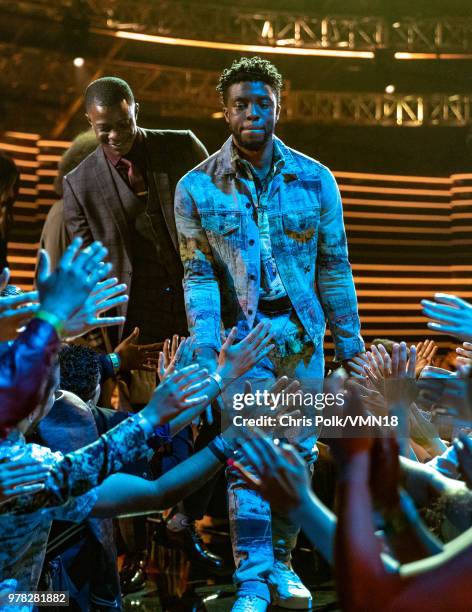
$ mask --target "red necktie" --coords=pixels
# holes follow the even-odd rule
[[[146,184],[144,178],[139,169],[133,162],[123,157],[122,157],[117,165],[117,169],[120,171],[120,164],[121,166],[121,170],[126,171],[124,172],[119,172],[128,183],[134,193],[139,196],[145,195],[147,192]]]

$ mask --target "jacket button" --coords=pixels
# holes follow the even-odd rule
[[[253,314],[253,310],[251,309],[248,310],[248,315],[252,315]]]
[[[256,280],[256,275],[254,274],[250,274],[249,277],[250,280]]]
[[[251,208],[251,203],[247,202],[249,203],[246,203],[246,208],[249,209]]]
[[[256,243],[255,242],[254,239],[250,239],[249,241],[249,245],[252,246]]]

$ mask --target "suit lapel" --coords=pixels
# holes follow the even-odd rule
[[[146,155],[148,163],[148,171],[149,205],[152,211],[152,206],[160,206],[166,225],[174,247],[178,254],[179,250],[174,212],[174,204],[171,191],[170,179],[165,166],[165,152],[162,148],[164,142],[164,138],[158,138],[156,134],[152,136],[142,129],[146,150]],[[155,138],[155,143],[151,143],[149,138]]]
[[[96,162],[95,169],[96,179],[102,194],[103,199],[110,211],[110,216],[116,226],[129,259],[131,260],[131,256],[128,227],[124,211],[120,201],[120,197],[117,191],[116,186],[111,174],[111,171],[103,151],[100,146],[96,152]]]

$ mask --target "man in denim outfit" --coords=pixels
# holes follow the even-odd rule
[[[259,363],[249,376],[253,379],[272,379],[283,374],[297,377],[312,390],[321,391],[324,372],[323,341],[327,317],[335,344],[337,361],[343,361],[363,351],[355,290],[348,258],[340,195],[333,174],[322,164],[284,145],[273,133],[280,111],[281,75],[269,61],[256,57],[236,60],[231,67],[223,72],[218,85],[231,135],[220,150],[183,177],[176,189],[175,215],[184,270],[184,290],[189,331],[195,336],[199,359],[212,367],[220,350],[222,329],[237,326],[240,339],[260,320],[270,318],[276,347],[271,357]],[[289,609],[311,609],[311,595],[290,566],[290,557],[299,528],[283,517],[271,516],[270,506],[254,492],[247,489],[231,469],[228,473],[231,533],[236,564],[235,581],[239,595],[232,612],[265,612],[270,602]],[[311,431],[305,447],[314,459],[315,432]]]

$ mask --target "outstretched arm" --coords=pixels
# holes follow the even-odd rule
[[[198,489],[224,466],[221,460],[207,447],[174,468],[155,481],[148,481],[141,478],[123,474],[116,474],[107,479],[98,490],[98,498],[91,515],[97,517],[112,517],[120,514],[143,513],[171,507],[188,495]]]

